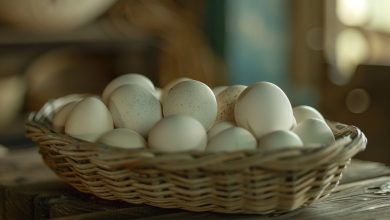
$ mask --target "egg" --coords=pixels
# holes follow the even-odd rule
[[[146,77],[142,75],[134,73],[130,73],[130,74],[121,75],[110,82],[105,88],[102,94],[102,99],[104,103],[108,103],[108,100],[113,91],[120,87],[121,86],[131,84],[135,84],[140,86],[144,88],[150,92],[154,94],[155,90],[153,83]]]
[[[235,86],[230,86],[219,93],[216,97],[218,110],[217,113],[217,122],[222,121],[229,121],[234,122],[234,109],[236,101],[241,92],[247,88],[247,86],[239,85],[233,85]]]
[[[104,133],[113,129],[113,120],[111,115],[109,111],[102,101],[95,97],[87,97],[76,104],[73,109],[70,113],[66,121],[65,126],[65,133],[73,137],[83,140],[87,141],[94,142]]]
[[[99,138],[97,142],[103,144],[110,146],[122,148],[127,149],[134,149],[145,148],[146,146],[146,142],[144,138],[136,132],[133,130],[126,128],[119,128],[112,130],[105,133],[101,136]]]
[[[163,100],[163,113],[165,117],[168,116],[178,114],[185,114],[191,116],[200,121],[207,131],[213,125],[216,119],[217,113],[217,104],[216,99],[212,91],[208,86],[201,82],[193,80],[186,80],[178,83],[170,89],[168,94]]]
[[[158,99],[151,93],[143,87],[133,84],[122,86],[115,90],[110,97],[108,102],[109,110],[111,111],[114,123],[117,128],[129,128],[146,137],[150,129],[162,118],[162,114],[161,105]]]
[[[277,130],[279,131],[275,131],[263,136],[260,140],[258,146],[259,150],[273,150],[287,148],[293,148],[297,147],[298,148],[303,147],[303,143],[301,139],[300,139],[298,135],[291,131],[285,130]]]
[[[227,152],[243,150],[252,150],[256,149],[257,142],[254,136],[248,131],[242,128],[238,127],[232,127],[227,129],[226,129],[210,139],[207,146],[206,151],[211,152]]]
[[[259,139],[266,134],[278,130],[288,130],[293,126],[294,118],[292,108],[289,99],[279,87],[269,82],[258,82],[248,87],[241,93],[236,102],[234,112],[235,118],[237,125],[250,131],[255,137]]]
[[[229,128],[234,127],[234,126],[231,122],[223,121],[224,122],[219,122],[213,125],[213,127],[209,130],[207,136],[208,134],[208,139],[210,139],[224,130],[228,129]]]
[[[155,92],[154,90],[153,94],[158,100],[161,100],[162,94],[162,89],[158,87],[155,87]]]
[[[327,124],[321,120],[317,119],[308,119],[298,124],[296,128],[294,128],[293,132],[297,134],[301,139],[304,145],[304,146],[323,145],[331,145],[335,143],[335,138],[331,130]]]
[[[321,113],[314,108],[309,106],[303,105],[299,106],[297,106],[293,108],[293,113],[296,120],[297,125],[298,124],[307,119],[318,119],[325,122],[325,120]]]
[[[190,78],[180,77],[182,78],[178,78],[170,82],[166,85],[164,87],[162,91],[161,98],[160,100],[163,100],[168,94],[171,88],[175,86],[177,84],[184,81],[191,80]]]
[[[217,97],[219,94],[221,92],[227,88],[229,87],[227,86],[219,86],[212,88],[212,90],[215,96]]]
[[[206,131],[201,123],[197,120],[189,116],[185,115],[172,115],[166,117],[158,122],[152,129],[149,134],[148,139],[149,147],[152,149],[164,152],[172,152],[195,151],[202,151],[205,149],[207,142],[207,136]]]
[[[76,102],[71,102],[61,107],[55,114],[52,121],[53,128],[58,132],[62,132],[64,129],[67,118],[70,113],[76,105],[78,102],[74,101]]]

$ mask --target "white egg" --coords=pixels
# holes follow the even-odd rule
[[[157,150],[164,152],[172,152],[195,151],[202,151],[205,149],[207,142],[207,135],[205,130],[201,123],[197,120],[189,116],[185,115],[172,115],[163,119],[156,124],[152,129],[149,134],[148,138],[149,148]]]
[[[227,88],[229,87],[227,86],[218,86],[213,88],[212,89],[212,90],[215,96],[217,97],[219,94],[219,93],[223,91]]]
[[[293,123],[289,130],[293,130],[297,125],[297,123],[295,117],[293,119]]]
[[[222,121],[229,121],[233,122],[235,121],[234,116],[234,110],[235,104],[237,99],[243,90],[244,91],[247,87],[248,86],[238,85],[233,85],[235,86],[230,86],[219,93],[216,97],[218,109],[217,116],[217,122]]]
[[[223,121],[224,122],[219,122],[213,125],[213,126],[208,132],[208,139],[210,139],[224,130],[228,129],[229,128],[234,127],[234,126],[231,122]]]
[[[261,138],[259,142],[258,147],[260,150],[273,150],[287,148],[292,148],[297,147],[299,148],[303,146],[303,142],[302,141],[299,137],[298,135],[291,131],[285,130],[278,130],[280,131],[275,131],[265,135]]]
[[[170,82],[166,85],[163,88],[160,100],[162,101],[168,94],[171,88],[175,86],[177,84],[184,81],[191,80],[190,78],[180,77],[182,78],[178,78]]]
[[[114,90],[115,90],[121,86],[131,84],[135,84],[140,86],[152,93],[154,93],[155,89],[153,83],[146,77],[142,75],[134,73],[130,73],[132,74],[128,74],[122,75],[112,80],[105,88],[102,94],[102,99],[104,103],[108,103],[108,100]]]
[[[314,108],[309,106],[303,105],[299,106],[297,106],[293,108],[293,113],[296,120],[297,125],[307,119],[318,119],[325,122],[325,120],[321,113]]]
[[[87,141],[94,142],[104,133],[108,131],[113,129],[113,122],[112,117],[109,111],[102,101],[95,97],[87,97],[76,104],[73,109],[70,113],[66,121],[65,126],[65,133],[71,136]]]
[[[79,102],[75,101],[73,102],[71,102],[61,107],[55,114],[52,121],[53,127],[57,132],[62,132],[64,129],[67,118],[70,113],[76,105]]]
[[[330,145],[335,143],[335,138],[331,130],[328,125],[324,122],[318,119],[308,119],[298,124],[296,128],[292,131],[295,133],[300,137],[305,146],[326,145]]]
[[[115,126],[119,128],[129,128],[137,132],[143,136],[146,137],[150,129],[162,118],[162,114],[161,105],[158,99],[150,92],[139,85],[132,84],[122,86],[115,90],[110,97],[108,102],[109,110],[111,111]]]
[[[288,130],[293,126],[294,118],[292,108],[289,99],[281,89],[272,83],[266,82],[258,82],[245,89],[240,95],[236,102],[235,109],[235,118],[237,125],[250,131],[255,137],[259,139],[266,134],[278,130]]]
[[[123,148],[126,149],[132,149],[145,148],[146,146],[146,142],[144,138],[136,132],[133,130],[126,128],[119,128],[112,130],[105,133],[100,137],[99,138],[97,142],[100,143],[110,146]]]
[[[155,87],[155,92],[154,90],[153,94],[158,100],[161,100],[162,94],[162,89],[158,87]]]
[[[163,113],[165,117],[170,115],[181,114],[185,114],[191,116],[200,121],[207,131],[213,125],[216,119],[217,113],[217,106],[216,99],[213,93],[209,87],[203,83],[198,81],[192,80],[187,80],[179,83],[170,89],[168,95],[163,100]]]
[[[227,152],[243,150],[252,150],[256,149],[257,142],[254,136],[248,131],[242,128],[238,127],[233,127],[225,130],[221,132],[209,140],[206,151],[211,152]]]

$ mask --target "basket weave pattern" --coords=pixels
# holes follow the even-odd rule
[[[292,149],[272,152],[244,151],[225,153],[174,153],[166,154],[145,149],[141,150],[125,150],[112,148],[82,141],[54,131],[51,127],[50,122],[54,109],[63,104],[64,100],[56,100],[45,105],[40,112],[31,114],[26,124],[27,134],[39,147],[39,151],[47,165],[61,178],[81,192],[91,193],[101,198],[112,200],[121,200],[131,203],[138,204],[142,203],[165,208],[180,208],[192,211],[210,211],[226,213],[254,213],[269,214],[290,211],[310,204],[315,201],[328,195],[339,182],[343,170],[354,155],[365,148],[367,140],[362,132],[358,128],[335,123],[330,124],[337,140],[333,146],[314,148]]]

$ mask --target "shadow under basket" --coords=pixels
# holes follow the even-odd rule
[[[111,200],[120,200],[135,204],[147,204],[158,207],[167,208],[177,208],[199,212],[208,211],[224,213],[273,214],[285,213],[308,205],[319,199],[326,197],[338,185],[343,170],[354,155],[365,148],[367,140],[363,133],[356,127],[333,122],[328,122],[336,138],[335,145],[311,148],[287,149],[266,152],[256,150],[219,153],[196,152],[176,153],[164,153],[153,151],[149,149],[135,150],[126,150],[82,141],[54,131],[51,126],[51,120],[55,109],[79,97],[74,96],[64,98],[49,102],[38,112],[31,114],[26,124],[27,136],[37,143],[44,162],[62,179],[80,191],[93,194],[101,198]]]

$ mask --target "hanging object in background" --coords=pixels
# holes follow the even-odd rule
[[[27,97],[27,107],[31,110],[36,110],[50,99],[59,97],[71,93],[87,93],[100,94],[103,90],[105,86],[111,79],[111,73],[112,71],[108,62],[99,56],[69,48],[64,48],[47,52],[39,57],[28,67],[27,66],[26,75],[28,84]]]
[[[117,1],[115,0],[62,0],[58,1],[44,0],[0,0],[0,18],[3,22],[19,28],[36,30],[53,31],[57,31],[73,29],[84,25],[92,21],[102,14]]]
[[[130,27],[135,27],[147,32],[161,40],[157,57],[159,82],[162,87],[174,79],[181,77],[186,77],[202,81],[208,85],[212,86],[223,83],[223,68],[220,60],[216,57],[208,46],[203,34],[199,23],[194,20],[195,14],[193,8],[183,6],[177,2],[172,0],[162,1],[153,1],[121,0],[112,8],[107,15],[112,25],[125,35]]]

